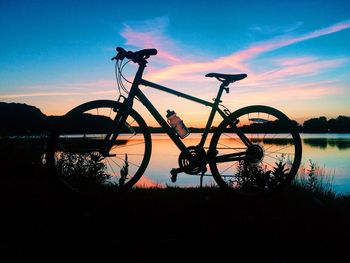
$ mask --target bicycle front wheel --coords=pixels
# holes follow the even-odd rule
[[[213,177],[220,187],[231,189],[238,193],[249,195],[261,194],[277,192],[289,186],[297,173],[301,161],[302,149],[300,136],[297,130],[297,123],[291,121],[285,114],[271,107],[257,105],[243,108],[234,112],[223,121],[214,133],[210,145],[210,152],[216,153],[216,157],[209,163]],[[248,138],[250,142],[244,142],[244,137]],[[244,134],[243,140],[239,133]]]
[[[145,122],[137,112],[132,110],[123,126],[117,139],[113,142],[112,147],[108,154],[102,154],[106,144],[105,137],[112,130],[113,121],[118,113],[121,111],[121,103],[107,100],[99,100],[86,103],[79,106],[72,110],[63,117],[60,123],[52,133],[49,139],[46,155],[46,159],[50,169],[64,185],[75,192],[84,193],[96,193],[109,191],[121,188],[130,188],[138,181],[143,174],[149,162],[151,153],[151,138],[149,130]]]

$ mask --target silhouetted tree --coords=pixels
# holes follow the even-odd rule
[[[305,121],[303,125],[303,131],[306,132],[326,132],[328,131],[328,127],[327,118],[323,116],[318,118],[313,118]]]
[[[330,119],[328,122],[328,126],[330,131],[333,132],[350,132],[350,117],[343,116],[339,116],[335,119]]]

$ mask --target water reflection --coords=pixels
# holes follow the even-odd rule
[[[330,135],[324,134],[302,134],[303,147],[302,164],[308,164],[310,159],[322,167],[325,167],[326,173],[334,177],[334,190],[339,193],[350,192],[350,164],[348,161],[350,154],[350,134],[334,134]],[[166,185],[184,187],[195,186],[199,186],[199,177],[185,174],[179,174],[176,184],[172,183],[170,179],[170,169],[178,166],[178,160],[179,150],[165,134],[152,134],[152,143],[153,143],[151,160],[142,179],[146,180],[139,185],[150,186],[156,185],[166,187]],[[182,141],[188,146],[198,144],[201,137],[201,134],[192,134]],[[274,145],[288,144],[288,140],[281,138],[264,138],[264,143]],[[210,175],[204,178],[204,185],[217,185]],[[207,141],[210,142],[211,133]],[[210,169],[208,169],[208,174],[210,174]]]
[[[350,140],[345,138],[304,138],[303,140],[306,145],[324,150],[328,149],[326,148],[329,147],[335,147],[340,150],[346,150],[350,148]]]

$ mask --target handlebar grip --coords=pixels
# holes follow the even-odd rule
[[[139,52],[143,55],[148,55],[146,56],[156,55],[157,53],[157,49],[144,49],[140,51]]]
[[[156,55],[157,53],[157,49],[145,49],[134,52],[130,51],[126,51],[126,50],[120,47],[117,47],[116,49],[118,53],[118,54],[116,57],[116,59],[124,59],[124,57],[133,61],[134,62],[139,62],[139,61],[147,59],[149,56]]]

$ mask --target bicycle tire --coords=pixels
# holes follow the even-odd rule
[[[130,188],[136,184],[143,174],[149,162],[152,148],[151,136],[148,127],[143,119],[135,110],[131,110],[126,121],[123,126],[118,137],[113,143],[110,156],[103,157],[100,152],[103,140],[108,132],[111,128],[112,121],[117,113],[121,111],[122,104],[118,102],[109,100],[98,100],[85,103],[76,107],[70,111],[60,120],[51,133],[48,141],[46,153],[46,162],[50,172],[54,175],[65,188],[76,193],[86,194],[110,192],[121,189],[126,189]]]
[[[216,152],[216,157],[211,160],[209,164],[214,179],[219,186],[225,189],[232,189],[233,192],[245,195],[255,195],[275,193],[287,188],[295,177],[298,171],[300,165],[302,153],[302,146],[300,136],[297,129],[297,123],[290,120],[285,114],[278,110],[271,107],[259,105],[255,105],[242,108],[232,113],[220,123],[213,135],[210,143],[209,152]],[[259,150],[258,158],[246,158],[229,162],[222,162],[216,161],[220,155],[238,152],[246,152],[248,157],[248,151],[252,151],[253,147]],[[239,129],[253,142],[254,146],[250,147],[246,146],[242,141],[235,133],[232,127],[234,121],[236,126]]]

